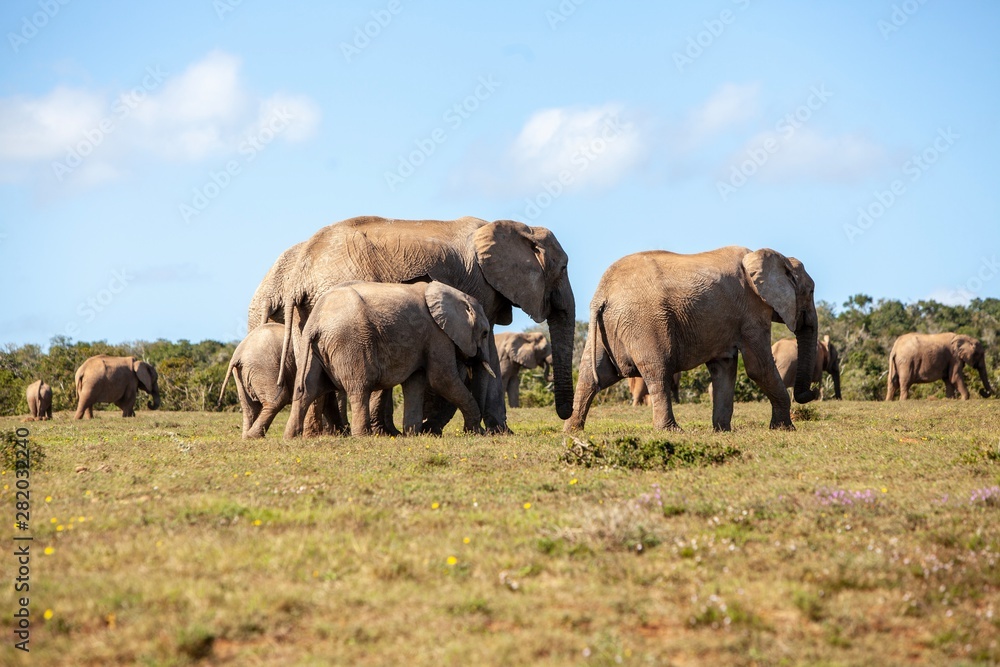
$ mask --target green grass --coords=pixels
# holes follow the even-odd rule
[[[131,421],[103,412],[93,422],[75,422],[61,412],[50,422],[23,424],[16,418],[0,418],[0,432],[25,425],[46,455],[32,482],[31,654],[12,650],[13,585],[0,586],[0,664],[91,665],[289,665],[860,664],[987,664],[1000,662],[1000,494],[999,403],[974,401],[828,402],[812,404],[794,432],[770,431],[768,405],[739,404],[732,434],[713,434],[708,404],[676,406],[683,433],[654,433],[649,408],[598,405],[578,443],[564,438],[552,407],[511,410],[512,437],[464,437],[454,421],[443,438],[281,440],[283,414],[265,441],[241,441],[239,414],[141,412]],[[14,522],[14,473],[5,471],[2,511]],[[4,547],[3,572],[13,572],[12,548]]]

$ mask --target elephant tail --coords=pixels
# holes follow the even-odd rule
[[[217,402],[217,407],[221,407],[225,391],[231,375],[233,374],[234,368],[237,362],[237,358],[235,352],[227,368],[221,388],[219,398]]]
[[[898,372],[895,347],[890,351],[889,366],[887,374],[887,389],[886,400],[892,400],[895,390],[899,383],[898,376]]]
[[[284,387],[285,377],[285,371],[288,349],[292,336],[292,323],[295,304],[293,300],[286,298],[284,306],[284,328],[281,353],[279,363],[279,371],[277,379],[277,387]]]

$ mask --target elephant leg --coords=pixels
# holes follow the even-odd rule
[[[519,399],[519,384],[520,372],[512,376],[509,381],[508,399],[510,407],[515,408],[520,408]]]
[[[964,379],[964,375],[962,371],[962,366],[960,364],[952,371],[951,378],[959,395],[962,400],[969,400],[970,395]]]
[[[747,341],[743,349],[744,364],[748,377],[762,389],[772,406],[771,429],[794,429],[790,415],[790,401],[787,390],[774,363],[768,343],[770,332],[768,332],[768,339],[764,340]]]
[[[424,411],[425,417],[421,432],[436,435],[442,435],[444,427],[450,422],[457,410],[456,406],[452,404],[439,395],[440,394],[429,387],[425,394],[425,406]]]
[[[310,355],[306,355],[309,359],[298,368],[291,393],[292,397],[291,410],[285,429],[283,437],[287,439],[303,436],[307,414],[319,392],[322,376],[326,374],[320,363]],[[258,419],[258,424],[263,424],[262,420]]]
[[[372,434],[370,421],[371,417],[371,412],[369,403],[372,397],[372,391],[365,389],[347,389],[352,408],[351,431],[351,436],[362,436]]]
[[[118,401],[114,403],[122,410],[122,417],[125,418],[135,417],[134,407],[136,398],[136,391],[126,391],[126,394]]]
[[[92,405],[88,405],[85,409],[87,419],[93,419],[94,417],[93,410],[93,406]]]
[[[303,430],[304,437],[315,437],[323,434],[323,414],[325,407],[325,397],[316,395],[309,405],[305,415]]]
[[[262,405],[258,402],[252,400],[243,385],[242,376],[236,375],[236,380],[235,384],[243,418],[242,438],[246,439],[251,428],[259,415]]]
[[[291,402],[287,398],[283,397],[277,401],[267,401],[255,404],[255,415],[247,432],[243,439],[263,438],[275,418],[285,406]]]
[[[402,383],[404,412],[403,423],[403,434],[408,435],[420,434],[423,422],[423,409],[424,395],[426,391],[426,377],[424,373],[418,372],[412,375]]]
[[[730,357],[714,359],[706,363],[710,373],[711,379],[713,411],[713,430],[718,431],[731,431],[735,385],[738,364],[735,349]]]
[[[331,386],[327,389],[327,393],[324,401],[323,414],[324,434],[331,435],[342,435],[348,432],[346,413],[346,395],[342,392],[338,391]]]
[[[587,346],[582,356],[576,390],[574,397],[573,413],[565,423],[564,428],[566,432],[583,430],[589,410],[593,400],[600,390],[607,388],[622,380],[603,348],[597,350],[598,359],[595,364],[592,360],[591,346]]]
[[[395,427],[394,418],[394,409],[391,389],[378,390],[371,393],[369,408],[371,419],[370,427],[373,434],[395,437],[400,436],[401,432]]]
[[[899,395],[899,400],[909,400],[909,390],[912,383],[908,372],[904,371],[901,371],[898,377]]]
[[[484,433],[484,429],[480,425],[482,414],[473,395],[465,385],[460,375],[453,369],[428,369],[427,382],[445,399],[457,407],[462,413],[464,421],[464,428],[465,432]],[[464,372],[464,366],[460,370]]]
[[[74,419],[80,420],[85,418],[87,414],[88,407],[86,401],[86,397],[81,395],[78,402],[78,406],[76,411],[74,415]],[[90,416],[92,417],[92,413]]]
[[[652,406],[654,427],[658,429],[680,431],[682,430],[677,423],[673,412],[669,379],[672,374],[648,368],[639,367],[639,370],[643,377],[647,388],[647,396]]]
[[[951,399],[956,398],[956,388],[954,384],[946,377],[944,380],[946,394],[946,398]]]

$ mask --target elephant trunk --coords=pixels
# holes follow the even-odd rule
[[[156,410],[160,407],[161,403],[159,390],[157,384],[154,384],[153,389],[151,393],[152,399],[151,401],[147,402],[147,408],[151,410]]]
[[[807,403],[815,399],[816,395],[811,388],[817,345],[817,335],[818,329],[815,308],[803,313],[799,327],[796,331],[797,349],[797,365],[794,389],[794,398],[796,402],[802,404]]]
[[[988,373],[985,360],[985,357],[977,366],[981,381],[983,385],[983,389],[979,393],[984,398],[988,398],[993,395],[994,391],[990,385]]]
[[[560,419],[567,419],[572,415],[573,407],[572,361],[574,336],[575,330],[574,310],[570,308],[553,314],[548,320],[552,352],[552,367],[556,410]]]

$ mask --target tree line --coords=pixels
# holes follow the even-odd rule
[[[152,364],[158,371],[162,410],[238,410],[238,401],[233,383],[229,383],[220,408],[215,405],[236,341],[226,343],[210,340],[193,343],[186,340],[109,344],[105,342],[74,342],[63,336],[54,337],[45,353],[39,345],[6,345],[0,352],[0,415],[27,414],[25,387],[36,379],[43,379],[53,387],[53,410],[75,410],[77,400],[74,379],[76,369],[91,355],[135,356]],[[949,306],[930,299],[909,304],[857,294],[849,298],[839,309],[826,302],[817,303],[820,336],[829,335],[840,356],[842,395],[846,400],[882,400],[885,395],[889,352],[896,337],[908,332],[935,333],[948,331],[977,337],[986,349],[991,382],[1000,387],[1000,298],[974,299],[967,305]],[[551,405],[554,399],[541,373],[525,372],[521,378],[521,403],[527,407]],[[684,373],[681,382],[681,401],[707,401],[708,370],[703,366]],[[741,359],[735,397],[741,401],[764,400],[763,394],[742,370]],[[573,367],[578,367],[586,339],[587,322],[577,322]],[[603,392],[602,401],[630,401],[626,383],[622,382]],[[943,383],[914,386],[911,392],[915,397],[944,396]],[[982,387],[977,373],[965,375],[971,394]],[[783,325],[773,325],[773,340],[792,335]],[[140,409],[144,409],[145,397],[139,397]],[[825,393],[832,395],[832,384]]]

